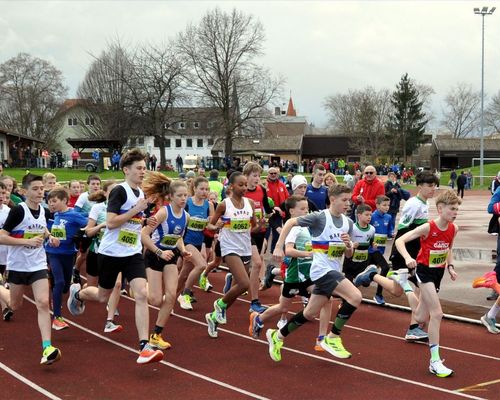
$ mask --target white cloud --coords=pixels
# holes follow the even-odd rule
[[[442,99],[450,87],[460,81],[468,82],[480,89],[481,18],[473,14],[473,8],[479,3],[470,1],[271,1],[221,1],[64,1],[0,1],[2,12],[0,19],[0,63],[22,51],[50,60],[64,73],[72,97],[92,58],[88,53],[98,55],[111,38],[120,37],[125,43],[160,41],[181,32],[189,22],[196,23],[207,10],[215,6],[228,10],[234,7],[256,16],[262,23],[266,32],[265,55],[261,61],[273,72],[287,77],[286,95],[291,90],[297,110],[321,127],[327,120],[322,104],[326,96],[368,86],[393,88],[405,71],[418,81],[432,86],[435,90],[435,109],[439,114]],[[500,36],[500,9],[494,15],[486,17],[485,91],[491,95],[500,89],[500,55],[496,50]],[[495,4],[486,1],[480,6]]]

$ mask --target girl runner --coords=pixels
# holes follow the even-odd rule
[[[188,223],[189,216],[184,209],[187,200],[188,192],[186,184],[181,181],[172,181],[160,172],[149,172],[144,181],[143,188],[145,195],[148,199],[155,199],[155,202],[163,202],[168,193],[170,198],[170,204],[160,208],[154,217],[157,223],[156,229],[148,225],[142,228],[141,238],[146,249],[145,258],[146,270],[148,281],[148,299],[149,303],[160,308],[153,332],[150,336],[150,344],[162,350],[169,349],[172,345],[163,339],[162,333],[170,315],[174,305],[178,282],[177,262],[179,257],[189,258],[191,254],[186,251],[182,237]]]

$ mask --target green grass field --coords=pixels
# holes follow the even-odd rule
[[[73,170],[65,168],[52,170],[46,169],[30,169],[31,173],[42,175],[47,172],[53,172],[57,177],[57,181],[64,182],[74,179],[85,181],[90,174],[83,170]],[[13,177],[19,182],[26,173],[26,169],[12,168],[4,168],[4,175],[8,175]],[[484,164],[484,175],[487,176],[494,177],[500,170],[500,163],[494,164]],[[115,179],[122,179],[124,174],[120,171],[105,171],[99,174],[102,180]],[[479,186],[479,179],[475,179],[475,184],[473,189],[488,189],[490,186],[492,178],[485,178],[483,186]],[[467,167],[457,170],[458,175],[462,170],[466,171],[470,169],[474,177],[479,177],[479,166],[468,168]],[[446,186],[448,183],[450,175],[449,171],[441,173],[441,185]],[[172,171],[161,171],[166,175],[173,178],[177,177],[179,173]],[[337,176],[338,182],[342,182],[342,176]],[[311,175],[309,174],[303,174],[309,179]],[[220,175],[220,177],[226,176],[225,175],[224,171]]]

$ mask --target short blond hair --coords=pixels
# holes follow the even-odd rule
[[[56,175],[50,172],[48,172],[43,174],[42,179],[43,183],[45,183],[50,179],[57,179]]]
[[[453,205],[457,204],[459,205],[463,202],[453,190],[448,189],[442,192],[437,196],[435,200],[436,206],[440,204],[445,205]]]
[[[258,173],[259,175],[261,174],[263,169],[262,168],[258,163],[254,162],[247,162],[243,168],[243,171],[242,171],[244,175],[248,176],[253,173]]]

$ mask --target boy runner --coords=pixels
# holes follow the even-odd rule
[[[61,352],[51,344],[51,325],[49,305],[49,287],[46,254],[43,246],[44,238],[49,238],[49,244],[55,247],[59,246],[59,240],[55,238],[48,232],[45,211],[41,204],[44,199],[43,184],[43,177],[31,174],[23,176],[22,184],[27,200],[12,208],[0,233],[0,245],[7,245],[11,246],[8,252],[7,259],[8,282],[10,290],[0,287],[0,296],[9,306],[14,311],[22,305],[25,288],[31,285],[38,313],[38,323],[42,338],[42,345],[43,351],[40,364],[49,365],[61,359]],[[10,299],[6,296],[10,293]]]
[[[344,348],[340,336],[343,327],[361,303],[362,296],[359,290],[340,272],[342,256],[352,257],[353,247],[350,238],[353,222],[343,214],[348,210],[351,190],[346,185],[335,185],[328,189],[330,204],[328,209],[297,218],[293,218],[287,221],[280,235],[274,254],[279,259],[283,258],[283,247],[285,239],[294,226],[301,226],[308,227],[311,234],[313,253],[313,260],[310,271],[310,278],[315,285],[309,301],[304,310],[297,313],[281,330],[267,329],[266,336],[268,340],[270,357],[277,362],[281,360],[281,350],[286,336],[307,322],[312,321],[319,314],[321,309],[329,300],[332,295],[341,297],[343,302],[338,312],[330,333],[321,341],[320,346],[326,351],[338,358],[348,358],[352,355]]]
[[[446,268],[453,282],[458,277],[452,263],[452,245],[459,227],[453,222],[456,218],[461,200],[452,190],[446,190],[436,198],[436,205],[439,217],[436,219],[424,224],[400,237],[395,244],[408,267],[414,269],[420,290],[420,299],[415,312],[417,322],[423,323],[429,320],[429,345],[431,357],[429,371],[439,377],[447,377],[452,375],[454,371],[444,366],[439,354],[440,326],[442,315],[442,310],[438,294],[442,278]],[[407,250],[406,245],[416,239],[420,239],[421,247],[415,260]]]
[[[117,185],[110,193],[107,207],[106,228],[98,249],[98,262],[99,274],[98,287],[87,287],[80,290],[80,284],[73,284],[70,289],[70,295],[68,299],[68,307],[72,315],[81,315],[84,310],[84,301],[92,301],[107,302],[120,272],[128,280],[136,301],[135,312],[136,327],[138,332],[140,353],[136,363],[143,364],[163,360],[163,352],[155,349],[148,343],[149,317],[149,312],[147,300],[147,287],[145,267],[142,252],[141,232],[143,216],[143,211],[149,206],[140,187],[146,170],[145,156],[139,149],[132,149],[121,158],[120,166],[125,175],[125,182]]]
[[[397,230],[396,239],[408,232],[424,224],[428,221],[428,199],[433,197],[438,181],[437,177],[430,172],[424,171],[416,175],[416,184],[419,190],[416,196],[409,199],[405,204],[403,208]],[[412,312],[410,325],[404,338],[409,341],[428,341],[428,335],[425,331],[421,329],[415,318],[415,310],[418,303],[418,299],[408,282],[404,289]],[[404,259],[399,253],[394,243],[390,258],[393,270],[398,270],[406,268],[406,264]],[[420,249],[420,242],[418,237],[414,240],[406,244],[406,248],[409,254],[415,259]],[[409,279],[415,284],[417,283],[414,277]]]

